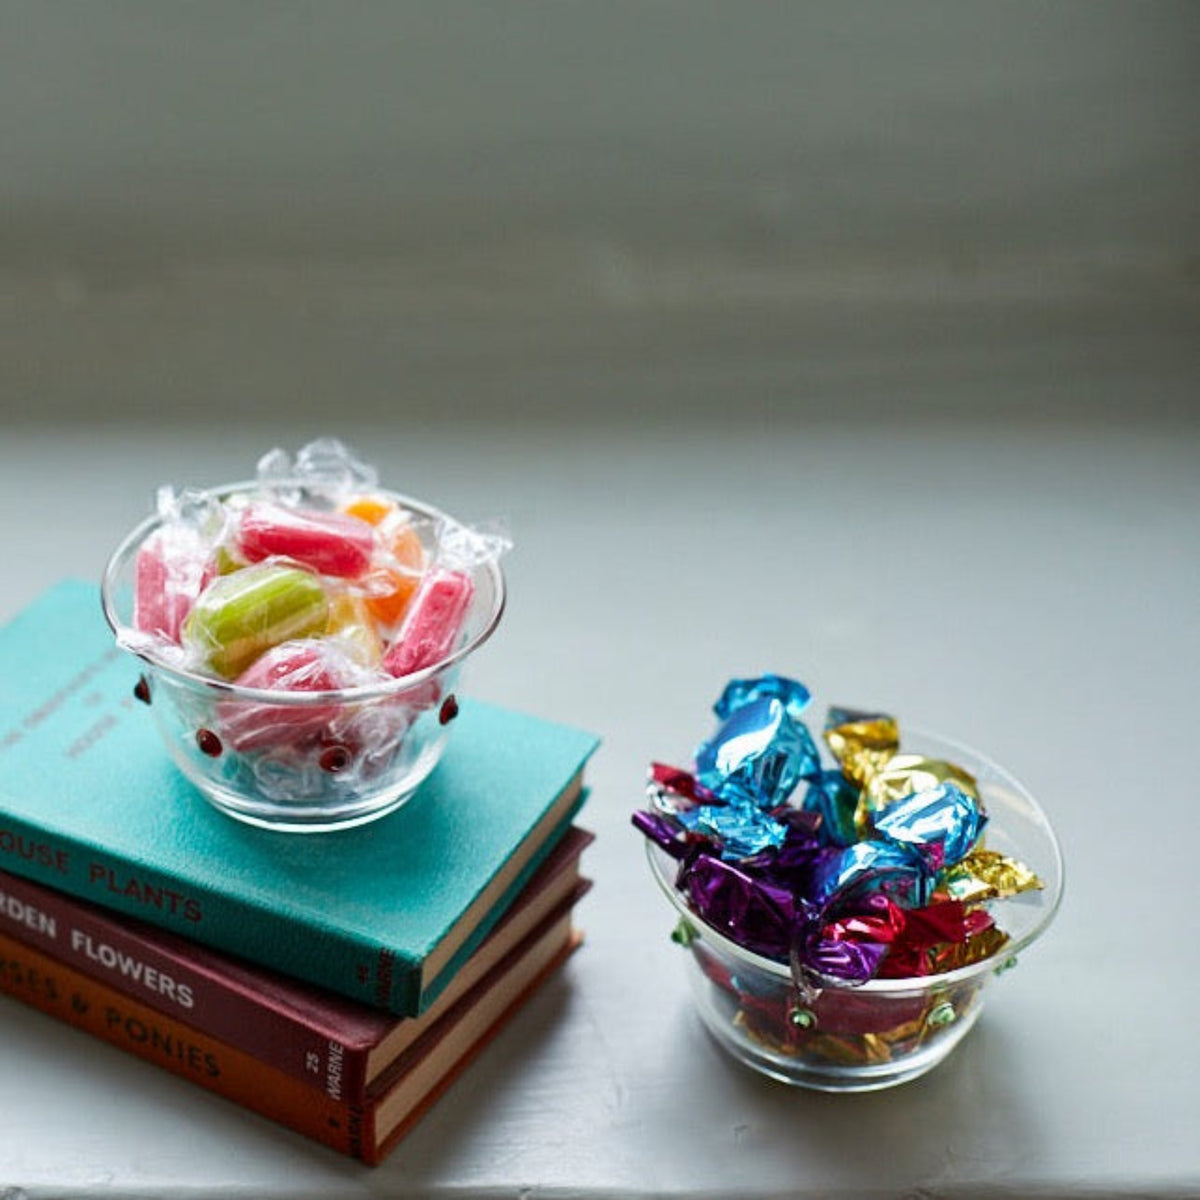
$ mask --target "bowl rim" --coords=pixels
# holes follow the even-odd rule
[[[131,644],[125,634],[141,639],[147,636],[125,624],[117,614],[115,596],[119,569],[142,542],[165,522],[161,514],[153,513],[133,527],[112,552],[102,574],[100,593],[104,616],[120,647],[147,663],[153,670],[224,700],[236,700],[298,708],[395,697],[443,673],[475,652],[495,631],[506,608],[507,591],[504,573],[497,558],[487,558],[479,565],[491,579],[493,590],[492,608],[479,631],[454,653],[420,670],[382,682],[332,690],[295,692],[247,687],[192,671],[158,657],[150,645]],[[311,481],[298,478],[285,478],[265,484],[254,479],[190,490],[195,495],[220,499],[248,491],[294,487],[311,487]],[[462,522],[437,507],[385,487],[377,486],[362,490],[389,498],[420,516],[466,529]]]
[[[894,994],[928,990],[933,987],[952,985],[995,970],[1025,950],[1046,931],[1060,908],[1065,888],[1065,864],[1060,841],[1044,810],[1029,790],[1008,770],[967,744],[933,731],[911,726],[906,735],[917,740],[928,738],[955,752],[971,758],[1017,792],[1029,807],[1046,836],[1058,882],[1052,894],[1045,889],[1040,893],[1048,898],[1045,909],[1036,922],[1018,938],[1013,938],[995,953],[977,962],[949,971],[925,975],[871,980],[856,983],[810,970],[805,971],[806,981],[817,990],[842,990],[871,994]],[[692,910],[686,899],[674,886],[665,869],[666,864],[678,861],[651,839],[644,838],[644,850],[655,881],[679,914],[699,932],[702,939],[709,941],[727,955],[793,986],[798,986],[791,965],[750,951],[710,924]],[[900,752],[905,752],[903,740]]]

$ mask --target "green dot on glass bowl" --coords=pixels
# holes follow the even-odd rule
[[[697,935],[695,927],[685,918],[681,918],[671,933],[671,940],[683,947],[690,947],[695,940]]]
[[[788,1019],[793,1026],[800,1029],[809,1029],[814,1027],[817,1022],[816,1016],[811,1010],[801,1007],[794,1007],[789,1010]]]
[[[926,1024],[934,1028],[946,1026],[954,1021],[956,1017],[955,1009],[949,1001],[943,1001],[932,1008],[926,1018]]]

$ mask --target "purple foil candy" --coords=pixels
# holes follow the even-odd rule
[[[785,828],[785,838],[779,846],[770,848],[755,857],[743,860],[742,867],[764,881],[784,888],[796,895],[799,882],[806,878],[814,860],[822,852],[816,833],[817,821],[812,815],[789,807],[773,810],[772,816]]]
[[[728,684],[714,706],[715,715],[724,720],[748,702],[766,698],[774,698],[780,700],[794,720],[799,720],[811,698],[809,690],[800,682],[774,674],[768,674],[757,678],[733,680]]]
[[[782,844],[788,831],[786,826],[777,821],[766,812],[748,802],[728,805],[706,805],[677,813],[677,820],[688,830],[719,841],[722,847],[721,856],[727,860],[745,859]]]
[[[803,965],[816,972],[853,984],[866,982],[875,976],[889,949],[886,944],[825,939],[816,939],[805,948]]]
[[[854,818],[860,796],[858,790],[844,775],[840,770],[825,770],[810,783],[802,805],[803,810],[818,815],[821,822],[821,838],[826,845],[849,846],[859,839]]]
[[[873,818],[876,834],[891,841],[913,847],[923,858],[932,872],[959,863],[976,844],[987,820],[974,798],[953,782],[947,781],[934,788],[919,792],[895,802]]]
[[[691,848],[681,836],[678,826],[666,817],[656,813],[638,810],[632,814],[632,824],[645,836],[673,857],[680,859],[686,857]]]
[[[788,890],[750,877],[733,865],[703,853],[683,868],[677,886],[686,892],[695,911],[700,918],[740,945],[753,952],[786,961],[791,949],[793,928],[796,920],[795,904]]]
[[[766,810],[784,803],[802,778],[818,774],[820,767],[818,752],[806,726],[789,715],[785,703],[774,696],[750,701],[735,710],[724,722],[713,737],[699,747],[696,756],[696,780],[728,804],[750,803]]]
[[[856,843],[817,861],[812,874],[810,898],[827,913],[847,910],[872,895],[881,894],[905,908],[919,907],[928,903],[932,890],[932,875],[919,853],[909,846],[883,840],[870,840]]]
[[[778,873],[785,873],[793,877],[798,870],[809,865],[821,846],[819,835],[819,821],[813,814],[789,807],[773,810],[772,816],[785,828],[785,838],[769,861],[769,865]]]

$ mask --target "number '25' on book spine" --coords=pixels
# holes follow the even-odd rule
[[[386,1087],[364,1104],[335,1099],[294,1077],[127,996],[0,932],[0,990],[32,1007],[330,1147],[376,1166],[546,977],[568,956],[578,943],[568,904],[551,916],[432,1024],[388,1070]]]
[[[579,873],[580,854],[593,839],[588,832],[572,826],[530,880],[490,934],[456,974],[434,1004],[417,1018],[400,1018],[77,899],[0,871],[0,931],[160,1012],[325,1091],[331,1099],[363,1102],[388,1066],[542,922],[553,911],[580,898],[590,884]]]

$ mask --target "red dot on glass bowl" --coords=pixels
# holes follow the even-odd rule
[[[457,717],[459,710],[458,702],[452,693],[446,697],[441,706],[439,712],[439,723],[444,726]]]
[[[200,729],[196,735],[196,741],[201,752],[210,757],[217,758],[222,752],[223,748],[219,737],[209,729]]]
[[[351,758],[350,752],[346,747],[339,745],[334,745],[325,750],[320,756],[318,761],[321,769],[329,773],[335,774],[341,772],[350,764]]]
[[[134,686],[133,693],[136,698],[143,703],[149,705],[151,702],[151,694],[148,680],[145,675],[140,675],[137,682]]]

